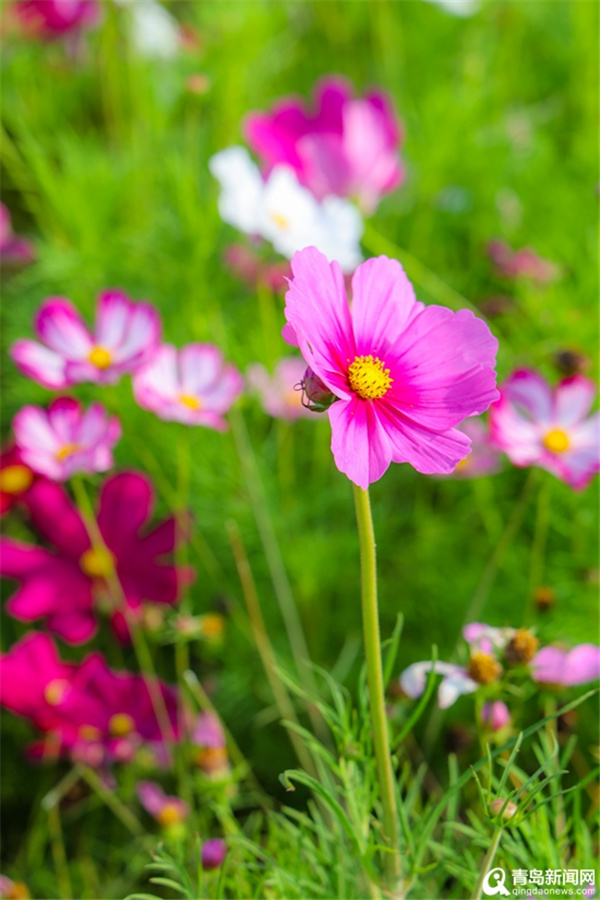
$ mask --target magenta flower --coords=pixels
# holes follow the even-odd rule
[[[342,78],[329,77],[322,80],[316,87],[316,112],[308,112],[301,100],[290,98],[280,101],[269,114],[253,113],[245,120],[245,135],[250,147],[262,158],[268,174],[276,165],[287,165],[294,170],[301,184],[309,188],[319,201],[330,194],[357,199],[365,211],[372,212],[383,194],[391,192],[402,183],[405,174],[397,155],[401,139],[401,129],[389,97],[381,91],[371,91],[361,99],[353,98],[351,85]]]
[[[23,373],[51,389],[61,389],[77,383],[89,381],[104,384],[115,384],[124,373],[133,372],[149,361],[159,346],[161,329],[160,317],[155,308],[144,302],[132,302],[125,293],[112,290],[99,294],[94,331],[90,331],[73,304],[63,298],[51,298],[45,301],[37,312],[35,325],[38,336],[43,343],[27,339],[18,340],[11,349],[11,356]]]
[[[44,617],[48,629],[70,643],[77,644],[89,640],[96,631],[96,607],[102,607],[110,612],[114,623],[121,626],[125,612],[110,593],[108,579],[116,575],[125,596],[128,614],[138,609],[144,600],[173,605],[178,599],[178,583],[191,577],[189,570],[179,571],[165,557],[176,549],[176,521],[171,517],[149,531],[145,526],[151,515],[154,501],[151,483],[142,475],[135,473],[121,473],[106,480],[100,491],[97,521],[105,548],[93,547],[80,514],[62,487],[49,481],[37,481],[23,498],[33,526],[55,549],[36,547],[5,537],[0,540],[1,550],[0,569],[1,575],[21,581],[21,587],[7,603],[8,613],[26,622]]]
[[[497,342],[484,322],[465,309],[457,313],[436,305],[427,307],[415,300],[413,289],[398,261],[382,257],[371,259],[358,267],[352,278],[352,308],[347,301],[342,273],[336,262],[330,264],[314,247],[295,254],[292,264],[294,276],[286,296],[284,339],[300,348],[307,363],[337,399],[327,410],[332,428],[332,449],[337,467],[362,489],[381,477],[392,462],[408,462],[418,471],[428,474],[448,474],[470,451],[470,439],[454,427],[467,417],[483,412],[496,398],[494,365]]]
[[[224,363],[221,351],[215,345],[192,343],[178,351],[174,346],[166,344],[161,346],[149,364],[135,374],[133,380],[134,396],[139,405],[168,421],[178,421],[188,425],[202,425],[222,431],[228,427],[223,417],[243,389],[243,378],[233,365]]]
[[[203,842],[201,850],[201,861],[203,869],[208,870],[219,868],[222,864],[227,852],[225,841],[217,838],[213,838]]]
[[[548,646],[539,651],[531,662],[532,676],[538,683],[562,686],[566,687],[585,683],[600,678],[600,646],[589,644],[582,644],[575,647],[569,652],[553,646]]]
[[[515,278],[523,276],[542,285],[555,281],[560,275],[560,268],[554,263],[541,257],[532,249],[527,247],[514,252],[504,241],[495,240],[488,243],[488,253],[494,264],[499,274],[507,278]]]
[[[2,203],[0,203],[0,264],[17,265],[24,265],[33,261],[35,254],[33,246],[27,239],[16,236],[13,232],[10,213],[7,207]]]
[[[583,489],[600,469],[599,438],[600,415],[597,411],[588,416],[596,391],[594,383],[580,374],[564,380],[554,389],[535,371],[520,370],[512,374],[502,386],[500,400],[491,408],[490,417],[492,438],[496,445],[505,452],[511,461],[518,466],[536,465],[549,471],[575,489]]]
[[[95,27],[98,23],[100,18],[100,7],[96,0],[16,0],[15,11],[25,31],[30,34],[45,40],[54,40],[70,34]]]
[[[5,515],[19,498],[29,489],[37,477],[30,467],[24,463],[20,450],[13,444],[0,452],[0,516]]]
[[[306,369],[306,365],[303,359],[299,357],[286,357],[278,362],[272,375],[259,363],[255,363],[248,367],[247,378],[249,386],[259,393],[264,412],[273,417],[293,421],[301,417],[310,417],[311,413],[303,404],[303,396],[301,387]]]
[[[484,724],[488,726],[493,731],[499,731],[504,728],[510,723],[511,719],[510,711],[503,701],[497,700],[490,702],[486,702],[482,708],[481,717]]]
[[[15,439],[23,460],[34,471],[56,481],[65,481],[78,472],[92,473],[105,471],[113,466],[112,448],[121,436],[121,427],[117,417],[109,417],[100,403],[92,403],[87,410],[83,410],[80,403],[72,398],[64,397],[53,401],[48,410],[33,406],[25,406],[14,416],[13,427]]]
[[[140,801],[145,810],[163,827],[168,827],[182,822],[188,817],[190,810],[188,804],[176,796],[167,796],[159,783],[148,781],[139,781],[136,790]]]

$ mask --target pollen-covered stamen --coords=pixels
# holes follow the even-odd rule
[[[111,735],[118,737],[124,737],[126,736],[135,730],[135,723],[132,717],[126,713],[117,713],[110,717],[108,724],[108,729]]]
[[[115,557],[107,548],[98,546],[90,548],[83,553],[79,561],[80,566],[84,573],[93,578],[107,578],[114,573],[115,565]]]
[[[180,402],[185,406],[194,411],[198,411],[201,407],[201,402],[195,397],[191,395],[185,394],[181,394],[179,398]]]
[[[272,212],[270,215],[271,220],[273,221],[276,226],[284,230],[288,229],[290,224],[288,219],[282,214],[277,212]]]
[[[52,706],[55,706],[61,703],[70,686],[68,679],[52,679],[45,687],[44,692],[44,698],[47,703]]]
[[[495,658],[490,655],[476,651],[470,658],[468,668],[468,675],[475,681],[481,684],[488,684],[497,680],[502,673],[502,667]]]
[[[552,452],[561,453],[569,449],[570,444],[568,436],[565,431],[559,429],[555,429],[548,432],[543,439],[543,444],[546,449]]]
[[[61,462],[81,450],[81,445],[76,443],[71,443],[63,446],[56,452],[56,456],[57,460]]]
[[[14,464],[6,467],[0,471],[0,490],[5,493],[13,495],[20,494],[29,488],[33,481],[34,474],[28,467],[21,464]]]
[[[97,368],[103,370],[109,367],[112,362],[112,356],[109,350],[101,346],[97,346],[92,349],[88,355],[88,361]]]
[[[348,378],[350,388],[363,399],[370,400],[382,398],[387,392],[393,381],[389,374],[390,368],[384,368],[384,362],[377,357],[370,356],[357,356],[348,368]]]

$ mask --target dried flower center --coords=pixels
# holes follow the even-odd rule
[[[469,676],[475,681],[481,684],[488,684],[497,680],[502,672],[502,667],[494,657],[484,653],[479,652],[472,655],[469,661],[468,670]]]
[[[20,464],[16,464],[5,467],[0,473],[0,490],[8,494],[17,494],[21,493],[29,488],[33,480],[33,472],[26,466]]]
[[[546,434],[543,440],[543,444],[546,449],[552,452],[561,453],[569,449],[569,439],[567,434],[563,430],[555,429]]]
[[[157,820],[161,826],[166,827],[181,822],[184,818],[182,809],[179,804],[172,802],[167,802],[157,815]]]
[[[202,769],[209,774],[218,772],[227,766],[227,752],[225,748],[221,747],[204,747],[197,752],[195,759],[196,764]]]
[[[280,228],[284,230],[289,228],[289,220],[283,214],[276,212],[272,212],[270,215],[271,220]]]
[[[135,723],[131,716],[125,713],[117,713],[111,717],[108,724],[109,732],[116,737],[124,737],[126,736],[135,730]]]
[[[112,355],[106,348],[99,346],[95,346],[88,355],[88,361],[97,368],[103,370],[109,367],[112,362]]]
[[[115,557],[106,547],[96,547],[89,549],[82,554],[79,561],[80,566],[84,573],[93,578],[106,578],[114,572],[114,567]]]
[[[523,664],[532,660],[536,653],[539,645],[539,641],[535,636],[525,629],[519,629],[507,645],[505,651],[505,657],[508,664],[513,665]]]
[[[362,398],[368,400],[379,399],[387,393],[393,381],[389,374],[390,370],[383,367],[384,363],[378,357],[368,356],[357,356],[350,365],[348,371],[349,387]]]
[[[62,700],[69,687],[69,681],[65,679],[54,679],[47,684],[44,690],[44,698],[49,705],[54,706],[58,705]]]
[[[181,394],[179,398],[180,402],[185,406],[192,410],[196,411],[201,408],[201,402],[195,397],[191,395],[187,394]]]
[[[77,443],[71,443],[65,445],[59,449],[56,453],[56,459],[61,462],[65,460],[69,457],[81,450],[81,445]]]

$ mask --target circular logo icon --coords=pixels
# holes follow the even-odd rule
[[[510,896],[510,892],[505,886],[506,874],[503,869],[498,867],[489,871],[485,877],[483,884],[483,893],[487,896],[496,896],[494,895]]]

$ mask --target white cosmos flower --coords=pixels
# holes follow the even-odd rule
[[[449,12],[457,16],[464,17],[470,16],[474,14],[478,11],[480,4],[479,0],[426,0],[426,2],[434,3]]]
[[[362,219],[356,207],[348,201],[334,196],[325,197],[321,203],[307,189],[300,185],[293,170],[286,166],[275,166],[265,182],[245,147],[231,147],[213,156],[209,163],[210,170],[222,186],[218,203],[221,216],[228,223],[250,235],[259,235],[270,242],[279,253],[291,259],[295,252],[309,246],[315,246],[331,260],[337,260],[344,272],[352,272],[362,260],[359,244],[363,229]]]
[[[156,0],[115,0],[119,5],[128,6],[130,11],[132,43],[138,54],[145,58],[173,59],[179,53],[179,29],[177,20]]]

